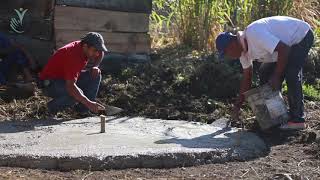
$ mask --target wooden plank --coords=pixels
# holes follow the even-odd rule
[[[70,7],[60,6],[56,6],[55,11],[55,28],[60,29],[78,30],[81,31],[92,30],[104,32],[149,32],[149,15],[141,13],[134,13],[111,11],[105,10],[101,10],[86,8]]]
[[[152,0],[56,0],[56,4],[59,5],[63,5],[76,7],[80,7],[91,8],[109,10],[118,11],[129,12],[146,13],[150,14],[152,10]]]
[[[116,33],[104,32],[100,32],[104,38],[106,42],[106,45],[110,52],[121,53],[144,53],[149,54],[151,50],[151,44],[150,35],[149,35],[145,33]],[[78,40],[84,35],[88,32],[86,31],[82,31],[66,30],[57,29],[55,30],[56,44],[56,48],[59,48],[70,42],[77,40]]]
[[[11,27],[11,18],[15,18],[18,22],[19,20],[18,14],[14,11],[21,9],[19,8],[27,9],[27,10],[23,17],[23,21],[22,25],[16,26],[19,31],[23,31],[20,33],[29,37],[41,39],[51,40],[53,32],[53,16],[54,0],[13,0],[11,1],[0,1],[0,31],[4,32],[8,32],[15,33]]]
[[[52,40],[53,34],[53,21],[49,20],[39,19],[33,19],[32,21],[28,21],[23,28],[24,33],[23,31],[22,35],[30,37],[37,39],[46,40]],[[10,21],[6,19],[0,19],[0,31],[3,32],[9,33],[16,34],[11,28],[10,25]]]
[[[9,0],[0,1],[0,12],[5,12],[5,14],[15,14],[14,9],[25,8],[23,9],[28,9],[28,13],[32,16],[30,17],[35,17],[39,18],[39,17],[43,18],[47,18],[52,16],[53,11],[55,2],[55,0]]]

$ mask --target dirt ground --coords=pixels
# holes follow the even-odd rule
[[[154,59],[151,64],[134,66],[136,65],[112,67],[113,72],[105,74],[99,94],[99,100],[104,103],[121,107],[126,110],[123,115],[133,116],[137,115],[155,118],[191,120],[210,123],[221,117],[230,117],[229,111],[232,99],[237,91],[238,84],[234,83],[239,79],[239,72],[229,67],[237,67],[232,64],[227,66],[211,61],[212,57],[183,49],[159,52],[162,56]],[[309,127],[306,131],[298,133],[283,133],[276,130],[268,133],[260,133],[255,122],[251,120],[244,120],[244,128],[257,133],[270,147],[270,153],[266,156],[246,162],[232,162],[221,164],[211,164],[192,167],[185,167],[170,169],[144,169],[110,170],[94,172],[81,170],[77,171],[65,172],[5,167],[0,167],[0,179],[33,179],[37,180],[50,179],[179,179],[295,179],[320,179],[320,102],[314,101],[306,101],[307,120]],[[48,115],[45,105],[50,100],[37,91],[36,96],[21,100],[15,100],[9,103],[0,100],[0,121],[7,120],[19,120],[26,121],[31,118],[42,119]],[[68,111],[57,114],[62,118],[77,118],[77,114]],[[242,120],[253,116],[249,109],[245,108],[242,113]],[[229,92],[211,91],[216,89],[228,89]],[[233,126],[239,126],[239,123],[234,123]],[[226,93],[227,97],[220,96]]]

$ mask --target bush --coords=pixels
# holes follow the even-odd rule
[[[195,73],[191,78],[191,92],[195,95],[200,95],[205,94],[212,98],[228,98],[236,96],[239,91],[239,85],[241,76],[239,71],[240,67],[235,67],[236,65],[230,65],[226,63],[218,62],[207,62],[202,65],[197,69]]]
[[[303,92],[306,98],[306,99],[318,101],[320,100],[320,92],[318,88],[317,90],[314,86],[306,84],[304,85],[303,86]]]
[[[313,85],[307,84],[303,84],[302,88],[303,90],[303,92],[305,99],[310,100],[318,101],[320,100],[320,80],[318,80],[318,82],[319,84]],[[283,91],[284,94],[287,94],[288,90],[288,88],[286,84],[285,85]]]
[[[311,50],[310,50],[308,58],[306,64],[304,68],[304,73],[305,79],[307,83],[314,84],[316,80],[320,78],[320,28],[319,28],[314,31],[315,39],[315,43]]]

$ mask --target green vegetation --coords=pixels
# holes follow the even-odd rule
[[[308,97],[311,100],[315,100],[319,101],[320,99],[320,90],[315,88],[313,85],[310,85],[307,84],[303,85],[303,92],[307,99]]]
[[[313,85],[309,84],[303,84],[303,93],[305,97],[305,99],[315,101],[320,101],[320,80],[317,80],[318,83]],[[287,94],[288,88],[286,84],[285,85],[283,91],[283,93]]]
[[[172,37],[179,41],[179,42],[199,50],[206,50],[213,49],[215,37],[220,32],[224,30],[230,30],[240,28],[242,29],[253,21],[260,18],[276,15],[287,15],[297,17],[305,20],[311,24],[316,29],[319,25],[319,11],[320,3],[316,0],[260,0],[153,0],[153,6],[154,10],[151,16],[152,32],[154,32],[155,40],[163,39],[161,37]]]

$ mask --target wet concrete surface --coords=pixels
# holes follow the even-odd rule
[[[0,166],[7,166],[31,168],[54,169],[63,170],[86,169],[96,170],[109,169],[140,168],[167,168],[224,162],[236,160],[242,161],[260,157],[264,155],[268,152],[268,148],[261,138],[252,133],[233,128],[225,128],[226,119],[221,119],[210,125],[194,122],[151,119],[138,117],[131,118],[129,117],[118,118],[112,117],[108,118],[106,124],[106,133],[100,133],[100,117],[91,118],[66,121],[51,120],[41,121],[11,122],[13,121],[0,122]]]

